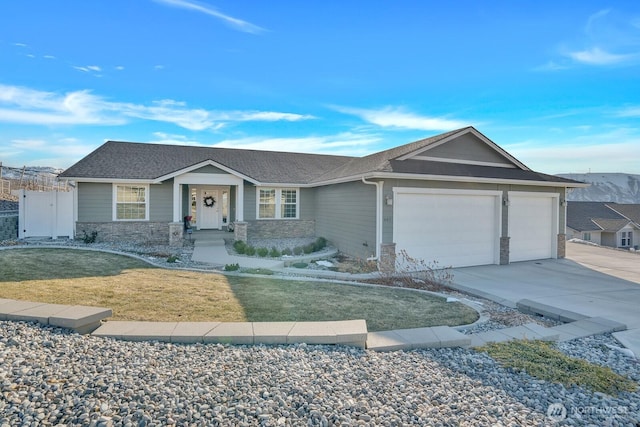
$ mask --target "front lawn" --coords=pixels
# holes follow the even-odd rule
[[[0,298],[17,299],[62,304],[99,306],[113,308],[114,320],[183,321],[305,321],[366,319],[369,330],[374,331],[442,325],[452,326],[471,323],[479,317],[474,310],[460,303],[447,303],[444,299],[405,289],[385,287],[372,287],[268,278],[226,276],[219,274],[157,268],[133,258],[108,253],[67,249],[39,248],[0,250]]]

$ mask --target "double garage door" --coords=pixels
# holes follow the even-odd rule
[[[459,267],[500,263],[500,237],[502,233],[503,195],[501,191],[451,190],[405,188],[394,188],[393,236],[398,251],[405,250],[409,256],[429,262],[435,261],[442,267],[448,266]],[[508,225],[510,240],[510,262],[554,257],[557,228],[557,194],[547,193],[509,192]]]

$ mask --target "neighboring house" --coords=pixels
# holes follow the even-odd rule
[[[602,202],[578,202],[570,201],[567,208],[567,239],[576,238],[605,246],[617,248],[636,248],[640,242],[640,204],[622,204]]]
[[[394,255],[404,249],[411,256],[444,266],[462,266],[509,263],[515,261],[563,257],[565,244],[565,189],[589,185],[571,180],[534,172],[473,127],[467,127],[363,157],[354,157],[218,148],[161,145],[108,141],[59,176],[77,183],[76,233],[97,231],[100,240],[125,240],[182,245],[184,217],[191,216],[196,229],[224,229],[233,223],[235,238],[323,236],[344,253],[393,266]]]

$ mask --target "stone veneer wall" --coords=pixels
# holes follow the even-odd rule
[[[84,231],[88,234],[94,231],[98,232],[96,241],[102,241],[111,242],[120,241],[133,242],[141,244],[152,244],[165,245],[169,244],[170,236],[170,224],[166,222],[130,221],[124,221],[120,222],[76,222],[76,238],[81,239],[84,235]]]
[[[500,240],[500,260],[499,258],[500,265],[505,265],[509,264],[509,258],[510,250],[509,246],[510,242],[510,237],[501,237]]]
[[[247,231],[249,239],[254,238],[288,238],[315,237],[315,220],[254,220],[248,221],[248,227]]]
[[[13,240],[17,239],[18,235],[18,213],[4,214],[0,213],[0,241],[5,240]]]
[[[566,254],[566,234],[560,233],[557,237],[557,257],[560,258],[565,258]]]

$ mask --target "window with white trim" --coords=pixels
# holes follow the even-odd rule
[[[632,231],[625,231],[621,232],[621,246],[623,247],[627,247],[631,246],[632,235]]]
[[[591,241],[591,233],[589,232],[584,232],[583,235],[583,240],[587,241]]]
[[[295,188],[257,188],[257,195],[258,200],[257,219],[297,219],[299,211],[299,189]]]
[[[136,220],[148,220],[148,193],[149,189],[147,185],[124,185],[116,184],[114,191],[115,194],[114,219],[119,221]]]

